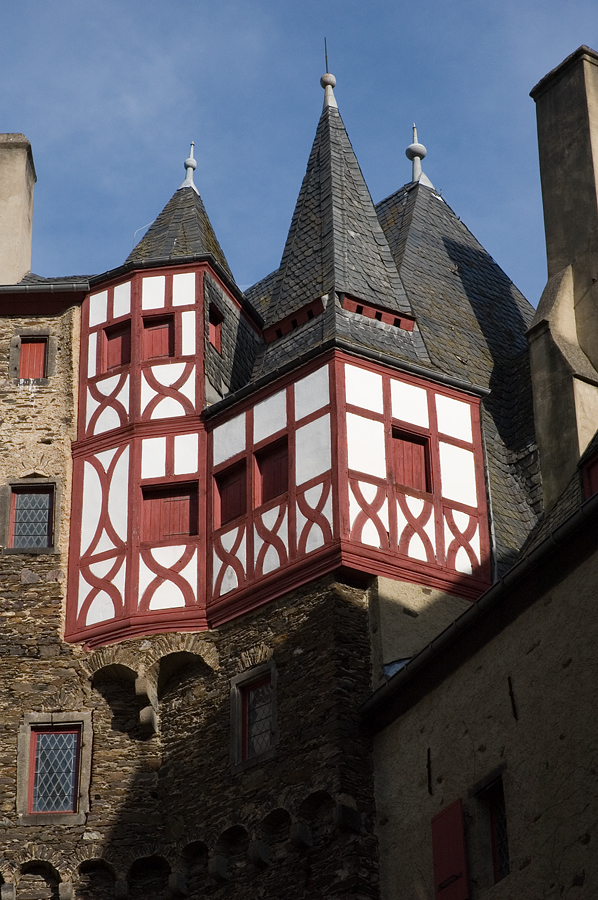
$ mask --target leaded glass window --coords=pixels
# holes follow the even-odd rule
[[[69,730],[40,730],[32,731],[32,757],[33,781],[31,799],[31,813],[71,812],[76,810],[79,744],[80,728],[74,728]]]
[[[272,747],[272,687],[270,677],[250,686],[243,690],[244,735],[244,748],[243,759],[250,759],[261,755]]]
[[[37,549],[52,546],[52,528],[53,492],[52,488],[34,489],[14,489],[12,498],[11,547],[26,549]]]

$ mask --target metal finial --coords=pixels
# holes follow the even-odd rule
[[[324,38],[325,52],[325,70],[328,75],[328,65],[327,44],[327,40],[325,36]]]
[[[186,176],[184,181],[181,185],[179,189],[187,187],[191,187],[197,194],[198,192],[193,180],[193,172],[197,167],[197,163],[194,157],[194,142],[191,142],[190,149],[190,156],[185,160],[184,164],[186,171]]]
[[[424,145],[418,142],[418,138],[416,125],[414,122],[413,127],[413,142],[408,147],[405,152],[408,159],[412,161],[412,181],[422,183],[429,187],[434,187],[422,170],[421,161],[425,158],[427,151]]]

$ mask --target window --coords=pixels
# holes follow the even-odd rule
[[[219,527],[246,513],[247,506],[246,491],[246,463],[242,462],[232,466],[215,477],[216,484],[215,511],[216,527]]]
[[[275,752],[277,732],[276,699],[276,670],[274,663],[270,661],[252,668],[231,680],[231,757],[233,764],[242,768],[271,757]]]
[[[464,833],[462,801],[459,799],[444,809],[432,819],[432,838],[435,896],[440,896],[445,900],[468,900],[469,890]]]
[[[220,354],[222,351],[222,323],[224,319],[223,315],[214,305],[210,305],[209,310],[209,342]]]
[[[397,485],[424,492],[431,492],[431,485],[429,451],[429,442],[426,437],[408,433],[393,427],[393,456],[395,481]]]
[[[77,810],[77,797],[80,739],[80,727],[73,726],[66,728],[36,728],[31,730],[30,771],[30,797],[29,810],[30,814],[43,813],[71,813]]]
[[[490,835],[494,878],[494,884],[502,880],[510,871],[510,866],[507,827],[506,811],[502,778],[498,778],[479,798],[486,807],[489,815]]]
[[[588,499],[598,492],[598,456],[595,456],[582,467],[582,476],[585,499]]]
[[[47,338],[36,338],[22,337],[19,358],[19,379],[26,380],[37,380],[45,378],[46,372]]]
[[[131,360],[131,326],[130,322],[125,322],[105,329],[105,368],[108,370],[129,364]]]
[[[288,490],[288,442],[286,438],[270,445],[256,453],[257,472],[256,499],[257,506],[265,503],[284,493]]]
[[[170,485],[143,489],[141,541],[154,543],[175,538],[187,537],[198,533],[198,497],[196,485],[183,484],[185,485]]]
[[[162,357],[167,357],[174,356],[174,318],[171,316],[155,317],[144,319],[143,325],[144,329],[143,336],[143,358],[147,360]]]
[[[34,488],[30,487],[18,488],[13,486],[11,499],[9,546],[25,550],[45,548],[53,546],[53,505],[54,493],[52,485]]]

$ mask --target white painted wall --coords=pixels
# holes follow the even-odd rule
[[[405,422],[427,428],[429,423],[427,391],[420,387],[407,383],[391,379],[391,394],[392,416]]]
[[[295,419],[299,420],[321,408],[329,403],[329,371],[328,366],[324,366],[294,384],[295,406]]]
[[[350,469],[383,478],[387,478],[384,435],[384,424],[352,413],[347,413],[347,429],[348,463]]]
[[[228,459],[245,450],[246,442],[245,419],[245,414],[243,413],[215,428],[213,432],[213,461],[214,465],[218,465]]]
[[[297,429],[296,434],[296,453],[295,466],[296,484],[299,485],[329,470],[331,466],[331,449],[330,416],[326,414]]]
[[[351,365],[345,365],[346,402],[376,412],[383,412],[382,375]]]

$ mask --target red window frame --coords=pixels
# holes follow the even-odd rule
[[[174,315],[148,317],[143,319],[143,358],[147,360],[165,357],[173,357],[175,353],[175,332]]]
[[[209,306],[208,321],[208,332],[209,342],[221,355],[222,349],[222,324],[225,316],[213,304]]]
[[[153,544],[169,541],[180,541],[187,537],[192,537],[198,535],[198,492],[196,484],[186,483],[148,486],[142,488],[141,535],[141,542]]]
[[[12,487],[11,494],[9,536],[8,546],[12,549],[40,549],[52,547],[54,539],[54,485],[44,486],[16,486]],[[32,494],[45,494],[49,496],[48,510],[47,515],[47,543],[28,548],[19,543],[15,543],[15,531],[17,508],[17,496],[28,495]]]
[[[214,507],[215,527],[219,528],[247,513],[247,469],[246,460],[243,459],[215,475]]]
[[[104,328],[104,370],[109,371],[116,368],[130,364],[131,360],[131,323],[129,319],[128,321]]]
[[[256,759],[273,748],[273,736],[272,732],[273,716],[273,694],[272,679],[270,673],[261,678],[241,687],[242,742],[241,747],[241,757],[242,761]],[[250,739],[249,702],[251,694],[258,689],[267,685],[270,688],[270,712],[268,717],[269,729],[269,746],[259,753],[250,753]]]
[[[76,813],[78,809],[80,768],[81,764],[81,725],[63,727],[49,727],[43,726],[31,728],[30,738],[28,792],[27,810],[29,815],[50,815]],[[75,769],[72,807],[40,811],[33,808],[35,781],[37,770],[37,741],[39,736],[47,734],[75,734],[77,737],[75,755]]]
[[[47,353],[47,338],[27,337],[21,337],[20,345],[19,364],[19,379],[24,380],[40,380],[46,377]]]
[[[255,503],[259,506],[287,493],[289,481],[288,464],[288,438],[285,437],[266,446],[255,453],[256,468]]]
[[[432,486],[430,452],[430,440],[427,436],[405,431],[396,427],[392,427],[392,442],[394,473],[395,482],[398,487],[405,488],[423,493],[432,493]]]

